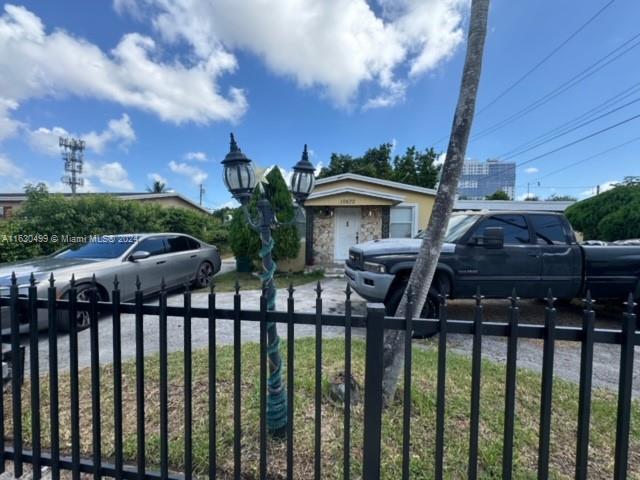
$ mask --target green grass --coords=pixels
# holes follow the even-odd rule
[[[411,433],[412,479],[433,479],[437,351],[429,349],[414,349]],[[455,479],[466,477],[468,446],[471,363],[467,357],[450,354],[447,361],[445,456],[445,477]],[[501,478],[505,367],[484,361],[482,367],[481,416],[479,447],[479,478]],[[314,338],[296,340],[295,429],[295,479],[313,478],[314,400]],[[540,378],[538,374],[520,369],[517,380],[514,456],[514,479],[536,479]],[[554,386],[550,469],[552,478],[573,478],[578,395],[576,385],[556,379]],[[323,479],[341,479],[342,461],[343,409],[327,400],[328,380],[343,368],[343,342],[339,340],[323,340],[323,367],[324,389],[322,443]],[[257,478],[259,429],[258,420],[258,345],[249,343],[242,348],[242,379],[243,471],[245,478]],[[616,395],[608,391],[594,390],[593,395],[589,473],[589,479],[612,478],[615,439]],[[217,406],[218,412],[217,441],[219,477],[227,478],[233,470],[232,347],[218,347]],[[207,407],[207,350],[198,350],[193,353],[193,446],[194,467],[196,475],[206,475],[208,446]],[[169,355],[170,461],[173,469],[180,470],[183,463],[183,355],[179,352]],[[155,468],[159,462],[159,364],[157,355],[145,359],[145,400],[148,467]],[[396,401],[386,409],[383,419],[383,479],[395,479],[401,477],[402,427],[402,384]],[[135,364],[131,361],[123,365],[125,457],[128,462],[136,462]],[[104,366],[101,371],[103,454],[113,457],[113,399],[111,366]],[[91,416],[90,371],[84,368],[80,375],[82,453],[88,456],[91,452]],[[356,405],[352,411],[352,478],[361,478],[363,405]],[[629,455],[630,478],[640,479],[640,405],[636,401],[632,407],[631,441]],[[60,423],[63,451],[68,452],[70,448],[68,376],[61,376],[60,381]],[[281,478],[285,469],[285,443],[273,441],[268,445],[271,478]],[[364,382],[364,341],[353,341],[353,371],[359,382]],[[48,382],[43,376],[41,380],[43,441],[47,445],[49,436]],[[8,393],[5,398],[6,440],[11,436],[11,399]],[[25,439],[30,441],[28,406],[24,415]],[[28,404],[29,384],[23,388],[23,401]]]
[[[261,281],[259,277],[251,273],[227,272],[216,276],[214,279],[216,292],[231,292],[235,290],[236,279],[240,284],[242,290],[253,290],[261,288]],[[321,270],[308,273],[299,272],[293,273],[275,273],[274,278],[277,288],[287,288],[290,283],[295,287],[304,284],[324,279],[324,274]]]

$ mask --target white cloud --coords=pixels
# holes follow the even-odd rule
[[[618,184],[620,183],[620,180],[610,180],[599,185],[599,192],[602,193],[612,189]],[[594,186],[592,189],[586,190],[580,193],[579,198],[582,199],[594,196],[598,193],[598,188]]]
[[[539,169],[535,167],[529,167],[525,169],[525,173],[530,174],[534,174],[539,172]]]
[[[102,185],[109,188],[120,190],[133,190],[134,185],[128,177],[128,173],[121,163],[115,162],[97,165],[89,162],[85,162],[85,171],[84,175],[85,179],[89,179],[93,177],[97,178]]]
[[[164,184],[165,186],[168,184],[168,180],[164,177],[157,173],[151,173],[147,175],[148,179],[153,182],[158,182]]]
[[[434,160],[434,165],[439,166],[439,165],[443,165],[446,159],[446,152],[441,152],[437,157],[435,161]]]
[[[22,125],[22,123],[10,117],[10,112],[18,108],[18,103],[12,100],[0,97],[0,141],[10,137],[16,134],[18,130]]]
[[[529,193],[525,193],[518,196],[518,200],[523,201],[529,199],[534,199],[538,196],[537,195],[531,192]]]
[[[282,76],[293,78],[301,88],[320,87],[337,105],[350,105],[364,83],[374,86],[364,103],[365,108],[377,108],[391,105],[403,99],[407,85],[411,78],[432,70],[452,55],[463,41],[462,19],[470,0],[379,0],[385,13],[379,17],[365,0],[337,0],[326,2],[311,0],[283,0],[276,2],[258,2],[246,0],[115,0],[114,5],[117,11],[129,11],[138,18],[150,18],[153,26],[166,42],[191,44],[196,57],[202,61],[217,57],[231,63],[233,50],[245,50],[261,58],[270,70]]]
[[[183,162],[179,163],[170,160],[169,165],[170,170],[175,173],[186,177],[195,185],[200,185],[208,178],[208,174],[201,169],[197,167]]]
[[[185,160],[191,161],[206,162],[208,159],[206,153],[202,152],[188,152],[189,153],[185,154]]]
[[[0,155],[0,177],[9,177],[13,179],[19,179],[24,175],[24,171],[19,167],[12,162],[9,158],[1,154]]]
[[[236,59],[219,49],[207,57],[191,58],[187,64],[176,58],[167,63],[159,59],[160,51],[152,38],[135,33],[124,35],[108,54],[92,43],[61,30],[47,33],[40,18],[22,6],[6,4],[0,22],[0,89],[4,111],[0,107],[0,117],[6,117],[0,124],[0,131],[7,130],[6,112],[17,108],[21,102],[32,98],[74,95],[109,101],[154,113],[163,120],[178,123],[191,121],[204,124],[214,121],[239,119],[247,109],[245,94],[241,89],[231,87],[226,94],[221,94],[217,83],[220,76],[237,68]]]
[[[33,149],[49,155],[59,155],[59,136],[79,138],[85,140],[87,148],[92,150],[97,153],[102,153],[109,144],[117,144],[124,149],[137,139],[130,119],[127,114],[123,114],[119,119],[113,119],[109,121],[107,127],[101,132],[92,131],[84,134],[78,134],[70,133],[64,128],[57,126],[50,129],[45,127],[41,127],[28,133],[28,142]]]
[[[238,202],[234,199],[229,200],[229,201],[216,205],[211,208],[211,210],[217,210],[225,208],[236,208],[240,206],[239,202]]]

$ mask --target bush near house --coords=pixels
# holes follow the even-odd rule
[[[253,260],[258,260],[261,244],[259,236],[247,223],[244,212],[241,208],[237,208],[232,214],[232,219],[229,226],[229,241],[230,247],[236,257],[247,257]],[[291,195],[279,169],[274,167],[265,177],[266,181],[263,185],[265,194],[270,201],[280,222],[287,222],[293,220],[295,213],[295,209]],[[272,231],[274,242],[273,256],[275,261],[297,257],[300,247],[300,238],[295,225],[279,226]],[[257,219],[257,203],[261,196],[260,187],[256,188],[248,206],[252,217]]]
[[[190,234],[206,242],[224,247],[227,242],[227,232],[222,227],[220,221],[212,216],[178,208],[165,208],[150,202],[137,202],[125,201],[106,195],[84,196],[74,199],[69,199],[57,194],[49,194],[43,184],[26,187],[27,199],[15,217],[0,224],[0,262],[14,261],[52,253],[66,245],[64,243],[42,242],[20,243],[11,240],[11,235],[23,234],[28,235],[58,235],[59,240],[64,235],[77,236],[148,232],[173,232]]]
[[[582,232],[585,240],[594,239],[609,241],[633,238],[640,238],[640,177],[629,177],[612,189],[601,194],[579,202],[569,207],[566,211],[566,215],[576,230]]]

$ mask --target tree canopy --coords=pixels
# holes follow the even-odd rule
[[[627,177],[612,189],[598,195],[576,203],[568,208],[565,213],[575,229],[583,234],[585,240],[596,239],[610,241],[634,238],[640,238],[640,177]]]
[[[434,188],[438,181],[440,166],[435,164],[438,157],[437,152],[432,148],[421,151],[414,146],[408,147],[403,155],[396,155],[392,158],[393,145],[385,142],[378,147],[370,148],[360,157],[356,157],[346,154],[332,153],[329,166],[322,168],[318,178],[324,178],[345,173],[353,173],[381,179],[394,181],[427,188]]]
[[[507,192],[506,192],[502,190],[498,190],[492,194],[487,196],[485,200],[511,200],[511,199]]]

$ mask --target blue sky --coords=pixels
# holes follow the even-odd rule
[[[205,205],[212,208],[230,201],[222,182],[220,162],[228,150],[228,133],[234,131],[243,150],[262,167],[277,164],[288,170],[299,159],[303,144],[308,142],[314,163],[327,163],[332,152],[360,154],[370,147],[391,141],[399,153],[409,146],[446,148],[441,139],[448,133],[457,97],[464,53],[469,9],[468,0],[382,0],[282,1],[269,7],[263,2],[220,0],[124,0],[4,3],[0,19],[0,191],[20,191],[25,182],[45,181],[53,191],[64,189],[59,180],[64,171],[57,146],[58,135],[82,136],[87,142],[87,191],[142,191],[156,178],[164,178],[171,188],[197,201],[199,183],[205,184]],[[517,196],[525,195],[527,190],[544,197],[553,193],[586,196],[599,184],[604,188],[627,175],[640,175],[639,140],[555,174],[560,169],[640,136],[640,117],[551,155],[531,159],[640,113],[640,101],[623,107],[640,96],[632,87],[640,81],[640,49],[632,40],[609,64],[535,110],[486,135],[478,135],[536,101],[637,35],[640,3],[630,0],[512,2],[492,1],[488,36],[473,138],[466,153],[472,159],[509,158],[523,165],[517,169]],[[628,95],[600,112],[621,109],[520,155],[504,156],[507,152],[592,109],[627,88]],[[607,4],[602,13],[545,63],[489,108],[482,109]]]

